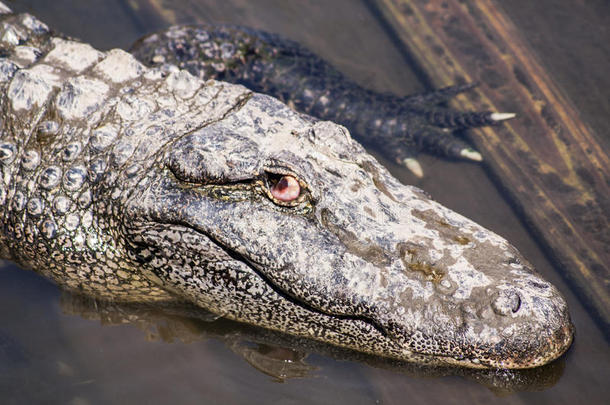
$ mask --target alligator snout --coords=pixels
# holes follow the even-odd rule
[[[455,268],[438,269],[435,274],[442,274],[439,279],[435,279],[429,269],[425,271],[411,269],[404,267],[395,280],[386,282],[391,293],[376,295],[375,315],[371,318],[389,338],[400,342],[417,353],[443,357],[446,362],[475,367],[526,368],[541,365],[559,356],[569,347],[572,337],[572,327],[566,303],[557,289],[528,270],[520,269],[521,274],[512,280],[510,275],[498,279],[492,274],[487,274],[487,280],[472,287],[467,297],[464,292],[468,282],[467,277],[476,277],[457,274]],[[503,272],[510,273],[510,269],[502,269]]]

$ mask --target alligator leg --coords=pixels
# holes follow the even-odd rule
[[[420,178],[424,173],[416,158],[418,152],[423,151],[450,158],[482,160],[481,155],[456,135],[456,131],[475,127],[491,125],[514,116],[514,114],[486,112],[461,112],[441,106],[452,97],[473,88],[473,84],[452,86],[429,93],[402,97],[379,93],[363,88],[347,78],[326,62],[297,43],[272,34],[247,28],[223,26],[177,26],[138,41],[131,50],[134,55],[148,65],[173,64],[186,69],[196,76],[207,79],[215,79],[242,84],[256,91],[277,97],[297,110],[325,120],[329,120],[345,125],[357,140],[378,149],[396,162],[404,165]]]

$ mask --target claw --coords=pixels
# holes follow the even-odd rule
[[[470,148],[465,148],[460,151],[460,155],[461,157],[475,161],[481,161],[483,160],[482,155],[478,152]]]
[[[403,163],[407,169],[413,173],[416,177],[421,178],[422,178],[424,174],[422,168],[420,164],[415,158],[410,157],[408,158],[403,159]]]
[[[515,113],[496,113],[498,112],[490,114],[490,119],[491,119],[495,121],[501,121],[511,119],[517,116],[516,115]]]

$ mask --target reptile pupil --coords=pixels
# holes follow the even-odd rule
[[[298,198],[300,194],[300,187],[299,182],[292,176],[286,175],[281,177],[279,181],[271,187],[271,193],[273,197],[280,201],[289,202],[294,200]]]

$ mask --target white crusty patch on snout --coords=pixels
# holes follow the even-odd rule
[[[475,287],[483,287],[489,285],[491,282],[487,276],[482,272],[477,270],[463,257],[459,257],[456,262],[456,263],[448,267],[448,277],[452,279],[458,286],[453,295],[456,299],[468,299],[472,291]]]

